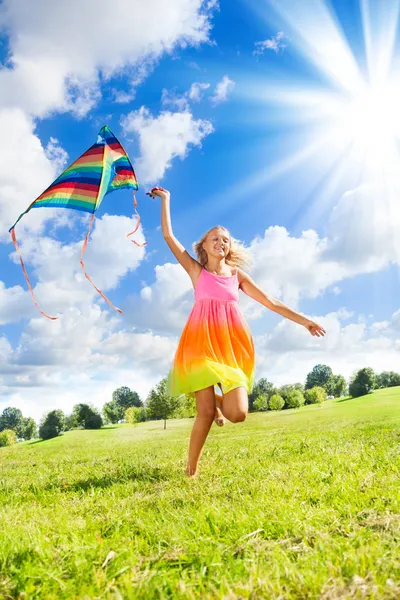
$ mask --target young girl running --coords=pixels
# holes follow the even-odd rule
[[[252,298],[271,310],[306,327],[311,335],[319,337],[327,333],[321,326],[289,308],[276,299],[263,292],[241,268],[248,263],[246,251],[232,239],[227,229],[217,226],[208,231],[194,247],[198,260],[193,259],[173,234],[170,213],[170,193],[162,187],[155,187],[148,195],[160,197],[162,202],[161,219],[163,235],[171,251],[190,277],[194,288],[195,303],[182,334],[168,379],[168,392],[174,396],[185,394],[195,396],[196,400],[197,414],[191,434],[186,474],[191,477],[196,476],[201,452],[214,419],[219,426],[224,424],[225,418],[234,423],[246,420],[248,409],[248,394],[252,389],[254,381],[254,347],[250,330],[238,307],[239,289]],[[214,386],[219,386],[223,396],[215,394]]]

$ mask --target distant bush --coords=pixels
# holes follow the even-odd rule
[[[266,411],[268,408],[268,398],[267,394],[260,394],[255,400],[253,403],[253,407],[255,411]]]
[[[303,394],[300,390],[296,389],[289,391],[285,403],[287,408],[298,408],[303,405],[304,405],[305,399]]]
[[[86,429],[99,429],[103,426],[103,421],[101,415],[97,413],[93,412],[93,414],[90,414],[86,416],[84,427]]]
[[[349,385],[349,393],[353,398],[365,395],[369,393],[374,389],[376,381],[375,376],[373,369],[368,367],[360,370],[353,376]]]
[[[41,424],[39,430],[39,437],[44,440],[50,439],[56,437],[62,433],[65,429],[66,425],[66,421],[65,416],[62,410],[56,409],[48,413]]]
[[[142,407],[136,407],[132,406],[125,410],[124,417],[124,421],[131,424],[135,424],[146,420],[145,415],[145,409]]]
[[[0,432],[0,447],[4,447],[13,445],[16,441],[16,435],[14,431],[9,429],[6,429]]]
[[[314,387],[306,390],[304,396],[305,394],[305,404],[320,404],[327,399],[326,391],[323,387],[319,386]]]
[[[273,394],[275,395],[272,395],[269,401],[269,409],[272,410],[280,410],[284,407],[285,403],[285,402],[282,397],[278,394]]]

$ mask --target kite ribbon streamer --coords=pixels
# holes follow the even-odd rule
[[[93,212],[90,222],[87,234],[84,241],[82,248],[80,262],[82,268],[84,272],[86,278],[92,285],[95,289],[108,304],[122,315],[122,310],[115,306],[93,282],[90,278],[85,269],[85,265],[83,261],[83,257],[87,247],[90,234],[94,220],[95,216]]]
[[[26,279],[28,287],[32,297],[34,303],[36,307],[43,316],[51,320],[57,320],[59,317],[52,317],[43,312],[39,307],[34,295],[34,293],[28,276],[17,241],[15,234],[15,230],[13,227],[10,232],[11,234],[12,240],[19,257],[24,275]]]
[[[126,235],[128,238],[136,233],[139,227],[141,220],[140,216],[137,210],[136,190],[135,192],[134,190],[133,196],[133,200],[134,210],[137,216],[137,219],[136,224],[134,230]],[[141,244],[134,240],[129,240],[137,246],[140,247],[146,246],[147,242],[145,242]]]

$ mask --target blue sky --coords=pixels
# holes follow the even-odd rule
[[[151,386],[166,372],[192,302],[189,280],[180,272],[159,231],[160,207],[144,193],[157,182],[170,190],[174,233],[188,249],[212,224],[223,223],[254,252],[254,278],[266,291],[322,323],[328,331],[325,341],[308,340],[301,328],[254,306],[244,298],[242,303],[256,340],[258,374],[280,384],[303,380],[314,364],[325,362],[346,376],[360,367],[395,368],[399,361],[399,247],[395,230],[400,223],[397,138],[400,131],[393,105],[400,94],[396,70],[398,55],[398,1],[331,2],[316,0],[301,2],[171,0],[170,12],[159,0],[126,11],[122,0],[109,27],[98,8],[88,31],[84,13],[75,29],[61,7],[52,13],[48,0],[41,0],[32,15],[27,0],[7,1],[1,6],[0,120],[14,139],[10,160],[13,168],[0,170],[0,265],[0,289],[2,357],[0,407],[13,403],[35,417],[55,403],[66,410],[83,395],[100,407],[117,385],[129,385],[145,397]],[[145,250],[138,250],[124,238],[131,225],[132,199],[126,191],[107,196],[97,214],[98,223],[87,252],[87,270],[125,314],[117,317],[95,294],[79,272],[79,246],[87,227],[87,218],[69,211],[32,211],[16,230],[41,309],[61,316],[54,328],[35,312],[6,232],[22,210],[70,163],[94,142],[99,128],[107,123],[128,151],[139,181],[138,203],[142,220],[141,239],[148,241]],[[97,42],[108,32],[108,52]],[[126,24],[118,19],[118,10],[126,16]],[[116,102],[122,93],[128,101]]]

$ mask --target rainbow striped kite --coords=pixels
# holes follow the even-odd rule
[[[87,246],[96,211],[99,207],[105,195],[115,190],[130,188],[134,190],[134,209],[137,215],[136,228],[128,236],[133,235],[139,227],[140,219],[136,209],[137,204],[135,195],[138,185],[134,170],[126,152],[120,143],[106,125],[99,132],[97,142],[92,146],[60,175],[38,198],[32,202],[25,212],[20,215],[15,224],[9,229],[15,247],[19,255],[23,271],[34,302],[39,311],[48,318],[55,320],[56,318],[50,317],[39,309],[22,258],[15,236],[15,227],[22,217],[34,208],[51,207],[68,208],[90,213],[92,216],[89,227],[82,249],[80,262],[86,277],[108,304],[120,312],[93,283],[85,270],[83,256]],[[136,241],[132,240],[136,245],[140,245]]]

